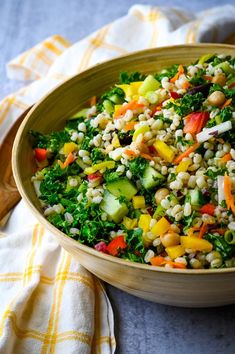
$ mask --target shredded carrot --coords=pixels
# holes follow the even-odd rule
[[[150,259],[150,263],[155,266],[159,266],[163,265],[164,260],[165,261],[164,257],[160,256],[156,256]]]
[[[140,156],[146,159],[147,160],[151,160],[154,158],[150,155],[145,153],[140,153]]]
[[[220,162],[225,163],[231,160],[232,158],[231,154],[229,153],[225,154],[221,159],[220,157]]]
[[[232,200],[231,186],[231,182],[230,177],[226,174],[225,173],[224,180],[224,188],[225,198],[228,210],[229,209],[231,208]]]
[[[192,227],[187,230],[187,235],[190,236],[196,236],[194,234],[196,233],[194,232],[199,232],[200,228],[198,227]]]
[[[174,77],[173,76],[170,80],[171,83],[175,83],[177,79],[178,79],[180,75],[184,73],[184,70],[183,65],[179,65],[178,68],[178,70]]]
[[[174,161],[174,164],[178,164],[182,161],[184,157],[188,157],[190,154],[190,153],[195,151],[200,145],[199,143],[196,143],[190,147],[185,151],[177,157],[176,158]]]
[[[165,260],[165,258],[161,256],[156,256],[150,259],[150,261],[151,265],[156,266],[162,266],[166,264],[168,264],[172,266],[173,268],[184,269],[186,268],[186,265],[182,263],[178,262],[171,261],[167,260]]]
[[[133,100],[128,103],[124,105],[123,105],[117,109],[117,110],[114,114],[114,118],[118,118],[124,115],[127,111],[128,110],[133,110],[145,107],[143,103],[139,103],[135,100]]]
[[[67,167],[69,165],[74,161],[74,157],[72,153],[70,152],[67,157],[64,163],[63,164],[63,168]]]
[[[133,157],[137,157],[138,155],[135,151],[126,149],[124,152],[126,155]]]
[[[200,231],[198,237],[199,238],[201,238],[199,239],[203,238],[203,237],[208,230],[208,225],[205,221],[200,229]]]
[[[127,131],[133,130],[135,125],[136,125],[136,122],[134,121],[130,121],[132,122],[129,122],[125,125],[124,130]]]
[[[186,81],[183,85],[184,90],[185,89],[187,89],[191,86],[190,85],[189,81]]]
[[[97,100],[96,97],[97,96],[92,96],[90,100],[90,104],[91,108],[92,106],[96,105]]]
[[[222,105],[221,109],[225,108],[226,106],[230,105],[231,101],[232,103],[232,98],[229,98],[229,99],[225,101],[226,102]]]

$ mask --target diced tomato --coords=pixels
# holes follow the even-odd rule
[[[214,205],[210,203],[209,203],[205,205],[200,208],[200,213],[205,214],[207,214],[213,216],[214,214],[215,209],[215,205]]]
[[[117,256],[121,250],[125,249],[127,246],[126,241],[125,243],[124,236],[122,235],[120,236],[118,236],[111,241],[107,246],[106,251],[107,249],[108,253],[114,256]]]
[[[171,92],[170,93],[171,98],[176,99],[180,98],[181,96],[176,92],[173,91]]]
[[[47,149],[41,148],[35,148],[35,150],[34,148],[35,156],[38,162],[41,162],[46,160],[47,158]]]
[[[209,112],[197,112],[189,114],[186,118],[186,122],[184,128],[184,133],[189,133],[193,135],[194,135],[200,132],[206,124],[209,119]]]
[[[102,174],[98,171],[92,174],[89,174],[87,177],[87,178],[89,182],[93,182],[102,178]]]
[[[153,145],[148,147],[150,155],[151,154],[156,154],[156,151]]]

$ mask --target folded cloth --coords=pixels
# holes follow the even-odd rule
[[[100,282],[88,272],[83,267],[58,245],[57,241],[34,218],[22,201],[15,209],[0,239],[0,301],[0,353],[9,354],[53,353],[80,354],[96,353],[109,354],[114,353],[115,347],[113,315],[109,301]],[[21,113],[59,83],[73,75],[101,61],[136,50],[171,44],[190,43],[203,41],[208,42],[226,42],[235,43],[235,6],[229,5],[194,14],[175,8],[164,8],[136,5],[129,10],[127,15],[106,26],[71,46],[67,41],[58,35],[47,39],[11,61],[7,66],[8,78],[34,81],[29,85],[0,101],[0,140],[4,137],[9,128]]]

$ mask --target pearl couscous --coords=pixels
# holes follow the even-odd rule
[[[69,118],[63,131],[50,133],[46,135],[36,132],[31,132],[35,157],[38,167],[32,181],[46,217],[52,224],[71,237],[102,252],[129,260],[170,268],[191,269],[230,267],[235,266],[235,204],[234,200],[235,184],[235,75],[235,58],[222,55],[205,55],[191,65],[177,64],[160,72],[149,75],[141,73],[120,73],[120,82],[96,100],[95,96],[91,99],[92,105],[83,109]]]

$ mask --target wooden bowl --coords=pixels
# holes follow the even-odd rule
[[[212,53],[231,55],[235,55],[235,47],[230,45],[210,44],[197,44],[195,45],[184,45],[146,50],[138,52],[103,63],[73,77],[48,94],[29,112],[18,131],[13,150],[13,170],[17,186],[23,198],[40,222],[48,228],[62,246],[86,268],[101,279],[119,288],[132,294],[155,302],[185,307],[209,307],[235,303],[235,268],[204,270],[188,270],[168,269],[127,261],[104,254],[82,244],[65,235],[49,223],[43,215],[31,181],[31,177],[34,164],[34,159],[27,132],[31,129],[45,133],[62,128],[67,118],[84,106],[86,101],[92,96],[101,94],[112,85],[117,82],[120,71],[141,71],[147,73],[154,72],[176,63],[180,64],[190,64],[203,54]]]

